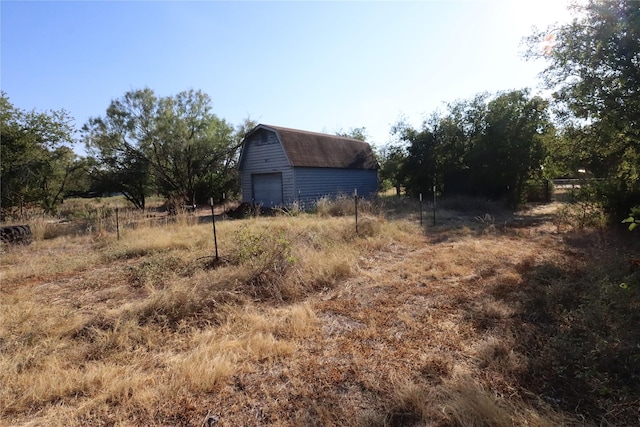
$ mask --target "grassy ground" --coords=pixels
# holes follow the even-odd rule
[[[596,228],[574,229],[566,209],[558,216],[555,204],[511,214],[489,204],[466,200],[441,205],[434,226],[426,213],[421,228],[415,202],[388,200],[383,207],[363,206],[356,235],[353,216],[331,216],[347,208],[326,206],[316,213],[216,222],[220,259],[214,257],[211,215],[125,220],[118,241],[109,214],[98,222],[47,225],[30,247],[4,247],[0,267],[0,423],[5,425],[312,426],[483,426],[640,425],[640,279],[633,261],[640,253],[635,235]]]

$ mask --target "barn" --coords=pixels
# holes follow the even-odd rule
[[[259,124],[245,136],[239,160],[239,166],[241,181],[242,201],[267,207],[286,206],[296,201],[303,206],[310,206],[321,197],[334,197],[341,194],[352,195],[356,189],[359,196],[372,197],[377,193],[378,179],[377,175],[378,163],[369,144],[356,139],[262,124]]]

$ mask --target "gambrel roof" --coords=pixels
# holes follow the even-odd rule
[[[333,168],[350,169],[378,169],[379,167],[371,146],[367,143],[356,139],[326,134],[293,129],[283,127],[260,124],[246,135],[245,140],[249,140],[250,136],[262,129],[274,131],[277,135],[292,166],[299,167]]]

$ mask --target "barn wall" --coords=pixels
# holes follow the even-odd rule
[[[252,181],[251,176],[254,174],[282,172],[283,196],[285,202],[293,197],[293,170],[286,156],[283,148],[274,132],[263,130],[252,135],[250,139],[245,142],[243,149],[240,167],[241,177],[241,183],[242,201],[248,203],[253,203]]]
[[[242,201],[246,203],[254,203],[254,194],[252,183],[252,175],[261,174],[282,173],[282,188],[283,204],[288,205],[296,201],[301,202],[304,208],[312,208],[320,197],[335,197],[342,194],[351,196],[357,187],[359,196],[371,197],[376,195],[378,183],[377,170],[369,169],[356,169],[292,167],[282,145],[279,140],[276,133],[265,129],[260,129],[249,137],[243,147],[240,162],[240,169]],[[268,205],[266,200],[261,204]]]
[[[306,207],[311,206],[318,199],[324,196],[333,197],[341,194],[350,196],[354,194],[354,189],[357,188],[359,196],[368,197],[376,196],[378,183],[377,178],[377,170],[349,169],[319,168],[295,168],[295,200],[299,200]]]

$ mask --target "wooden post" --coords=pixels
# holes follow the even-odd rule
[[[220,260],[219,259],[218,252],[217,238],[216,229],[215,219],[214,208],[214,200],[212,196],[210,199],[211,210],[212,214],[212,220],[214,237],[215,255],[216,261]]]
[[[421,227],[423,224],[423,211],[422,207],[423,197],[421,192],[419,195],[419,198],[420,222]]]

